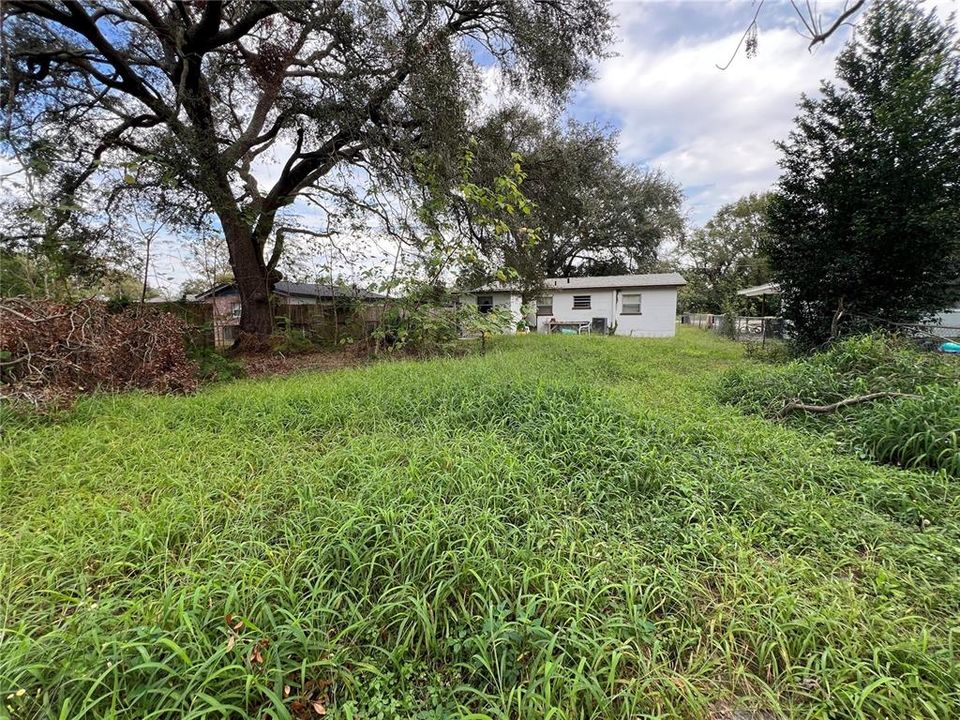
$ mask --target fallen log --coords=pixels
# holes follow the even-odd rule
[[[844,399],[827,405],[819,405],[803,403],[799,401],[793,401],[785,405],[777,415],[782,418],[794,411],[801,411],[815,413],[830,413],[842,408],[884,398],[920,398],[916,394],[896,392],[878,392]]]

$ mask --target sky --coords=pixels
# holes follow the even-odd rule
[[[759,13],[758,53],[750,59],[741,51],[726,71],[716,68],[729,60],[757,8],[753,2],[738,0],[721,1],[683,0],[668,2],[615,2],[612,7],[618,19],[618,38],[613,49],[615,55],[598,65],[596,79],[578,90],[567,109],[578,120],[599,122],[619,131],[620,154],[625,161],[663,169],[684,187],[689,221],[694,226],[704,223],[719,207],[748,193],[769,189],[778,177],[776,140],[785,138],[791,127],[801,93],[816,94],[822,79],[832,78],[835,58],[851,31],[845,27],[826,43],[809,52],[801,21],[789,3],[766,0]],[[959,9],[957,0],[943,0],[934,3],[941,17]],[[824,19],[833,18],[843,3],[821,2],[818,7]]]
[[[617,132],[622,161],[663,170],[683,187],[686,213],[690,227],[702,226],[719,207],[747,194],[771,189],[778,176],[776,140],[785,139],[792,126],[801,94],[816,94],[822,80],[833,78],[835,58],[852,31],[846,27],[810,52],[800,19],[788,1],[764,0],[758,16],[758,46],[756,56],[748,58],[742,49],[725,71],[718,68],[729,61],[758,8],[753,0],[612,0],[612,11],[616,18],[616,38],[609,57],[596,65],[595,79],[581,85],[571,96],[564,113],[578,121],[599,123]],[[483,104],[489,108],[509,98],[501,97],[495,71],[488,74]],[[844,3],[825,0],[814,6],[826,21],[842,10]],[[942,17],[959,8],[960,0],[927,0]],[[370,247],[370,262],[382,262],[380,252]],[[173,256],[172,276],[180,275]],[[345,267],[340,269],[346,277],[356,273]],[[305,221],[311,211],[300,207]]]

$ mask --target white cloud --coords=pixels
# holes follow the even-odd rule
[[[810,53],[799,19],[787,4],[766,4],[760,17],[758,56],[748,59],[742,49],[728,70],[718,70],[730,57],[754,11],[753,3],[731,0],[725,2],[617,3],[614,7],[620,26],[616,55],[599,65],[597,79],[579,95],[573,109],[581,119],[590,112],[621,127],[620,148],[624,159],[662,167],[687,189],[688,207],[694,222],[704,222],[719,206],[752,191],[769,189],[779,175],[775,140],[784,139],[791,128],[801,93],[816,94],[821,80],[834,77],[834,60],[847,36],[846,28]],[[925,4],[943,18],[960,9],[959,0],[934,0]],[[826,19],[833,16],[841,5],[825,2],[820,9]]]
[[[807,52],[806,41],[792,28],[761,29],[758,56],[750,59],[741,53],[726,72],[715,67],[727,61],[738,41],[740,32],[726,33],[718,37],[680,37],[666,46],[648,50],[643,23],[622,23],[623,39],[617,48],[619,56],[602,63],[597,80],[584,93],[592,106],[616,117],[621,125],[621,152],[626,159],[661,166],[687,189],[693,219],[701,222],[719,206],[747,192],[766,189],[778,177],[777,152],[772,141],[785,137],[791,126],[801,92],[816,93],[820,79],[832,76],[834,56],[841,43],[836,42],[812,54]]]

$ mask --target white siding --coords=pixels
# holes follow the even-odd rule
[[[551,316],[537,316],[537,332],[547,332],[547,325],[552,318],[559,322],[590,322],[595,318],[605,318],[609,328],[612,324],[615,313],[616,290],[602,289],[578,289],[574,290],[554,290],[552,294],[553,298],[553,312]],[[591,306],[589,310],[572,308],[574,296],[591,296]],[[550,294],[544,291],[544,295]]]
[[[609,327],[616,325],[616,334],[637,337],[672,337],[675,333],[677,294],[677,287],[644,287],[640,288],[553,290],[553,313],[549,316],[542,315],[537,317],[537,332],[548,332],[547,326],[551,318],[559,322],[590,322],[595,318],[605,318]],[[641,314],[622,314],[622,297],[624,293],[641,294]],[[573,297],[588,294],[591,298],[591,308],[587,310],[573,309]]]
[[[522,297],[519,293],[503,292],[492,292],[488,293],[477,293],[463,294],[460,301],[466,304],[477,305],[477,295],[486,296],[493,296],[494,307],[504,307],[509,309],[513,318],[513,324],[505,330],[505,334],[514,334],[516,331],[516,324],[524,318],[521,311],[522,303]]]
[[[618,314],[618,320],[617,334],[638,337],[670,337],[675,336],[677,296],[677,287],[668,288],[650,288],[624,289],[618,292],[618,313],[622,310],[622,293],[639,293],[641,297],[641,314],[637,315]]]

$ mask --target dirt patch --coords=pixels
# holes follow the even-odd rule
[[[259,378],[305,372],[323,372],[369,364],[371,358],[365,353],[349,350],[339,350],[337,351],[322,351],[285,355],[277,353],[269,354],[248,354],[235,356],[243,366],[246,377]]]
[[[757,709],[747,709],[733,706],[727,703],[718,703],[710,708],[709,720],[777,720],[776,716],[771,712],[767,710]]]

